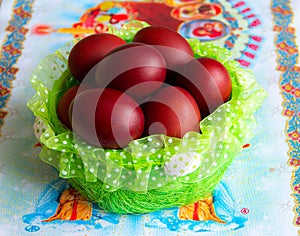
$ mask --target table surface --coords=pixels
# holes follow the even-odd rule
[[[300,140],[299,125],[300,70],[298,46],[300,42],[300,3],[296,1],[271,0],[263,1],[214,0],[206,1],[185,1],[175,0],[138,2],[105,2],[92,0],[72,1],[54,0],[50,1],[30,0],[0,1],[0,40],[1,44],[0,77],[0,235],[244,235],[295,235],[299,234],[300,216],[300,166],[299,144]],[[195,37],[202,41],[209,41],[227,48],[232,51],[234,57],[242,66],[253,71],[259,84],[267,91],[268,96],[261,108],[255,114],[258,124],[255,137],[249,142],[249,147],[239,154],[214,192],[216,213],[227,222],[226,224],[210,221],[180,220],[178,216],[178,207],[144,215],[121,215],[106,213],[94,206],[90,220],[59,220],[47,222],[42,221],[53,214],[58,206],[59,196],[69,187],[65,180],[59,178],[56,170],[41,161],[38,156],[40,150],[32,130],[34,117],[25,104],[34,93],[29,81],[31,75],[40,60],[74,38],[86,33],[93,33],[110,22],[117,28],[133,17],[150,23],[166,25],[176,30],[186,37]],[[184,14],[183,8],[196,10],[203,2],[213,4],[223,10],[218,14],[209,16],[198,13]],[[222,28],[203,35],[197,34],[193,31],[195,24],[216,23]]]

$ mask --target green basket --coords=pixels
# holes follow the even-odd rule
[[[67,60],[70,50],[76,41],[70,42],[52,54],[43,59],[34,71],[31,77],[31,83],[36,92],[34,96],[28,101],[28,106],[35,116],[34,132],[42,145],[40,157],[43,161],[55,167],[59,172],[59,176],[68,180],[71,185],[90,200],[96,203],[104,210],[119,213],[145,213],[172,207],[186,205],[211,196],[212,192],[234,159],[242,149],[243,145],[247,143],[253,136],[256,125],[254,114],[261,104],[266,96],[265,92],[256,82],[253,73],[240,67],[238,63],[231,59],[231,52],[224,48],[208,43],[201,43],[195,39],[187,39],[191,46],[196,57],[208,56],[222,62],[229,72],[232,80],[232,95],[230,101],[222,105],[214,112],[200,122],[201,133],[193,132],[186,133],[182,139],[175,138],[162,135],[153,135],[132,141],[126,148],[116,150],[97,148],[86,143],[62,125],[57,116],[56,109],[59,99],[66,90],[78,83],[72,76],[67,67]],[[120,31],[109,26],[110,32],[119,36],[130,42],[136,32],[147,24],[140,22],[126,24]]]

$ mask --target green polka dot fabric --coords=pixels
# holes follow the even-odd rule
[[[31,79],[32,85],[36,92],[34,96],[28,101],[28,106],[35,116],[34,131],[42,146],[40,157],[43,161],[55,167],[59,172],[60,177],[68,179],[74,178],[83,179],[87,182],[100,182],[104,185],[105,191],[109,192],[127,190],[138,192],[146,192],[154,189],[163,191],[172,190],[175,194],[183,185],[203,182],[207,178],[215,178],[219,180],[224,173],[224,166],[228,166],[242,149],[243,145],[252,137],[256,124],[254,114],[261,104],[266,96],[265,92],[257,83],[252,73],[248,70],[242,69],[236,61],[231,60],[231,53],[227,50],[209,43],[202,43],[194,39],[188,39],[196,58],[205,56],[217,59],[224,64],[230,74],[233,85],[231,100],[221,106],[213,113],[200,122],[201,133],[193,132],[186,133],[182,139],[175,138],[162,135],[154,135],[132,141],[126,148],[119,150],[97,148],[88,144],[61,124],[56,113],[56,106],[63,93],[69,88],[78,83],[72,76],[67,67],[67,60],[69,52],[75,42],[71,42],[42,60],[33,73]],[[109,27],[110,31],[130,42],[139,28],[147,26],[147,24],[135,21],[126,25],[120,30]],[[203,190],[208,186],[202,185]]]

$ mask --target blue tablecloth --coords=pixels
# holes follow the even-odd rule
[[[266,1],[211,0],[204,3],[215,4],[216,13],[212,16],[194,15],[183,15],[183,7],[196,9],[203,1],[183,1],[173,0],[144,2],[106,2],[91,0],[73,2],[58,0],[47,1],[17,0],[0,2],[0,39],[1,43],[0,76],[0,223],[0,235],[244,235],[298,235],[300,222],[300,180],[299,167],[300,163],[299,146],[300,139],[299,126],[300,69],[298,52],[300,25],[298,20],[300,16],[300,4],[296,1],[272,0]],[[214,192],[214,206],[217,214],[228,223],[224,224],[212,221],[180,220],[178,216],[178,207],[144,215],[121,215],[106,213],[94,206],[90,220],[71,220],[42,222],[56,212],[61,193],[68,188],[67,182],[59,178],[56,170],[41,161],[38,156],[40,150],[32,129],[34,117],[25,104],[34,93],[29,81],[32,72],[41,59],[75,37],[104,30],[108,22],[119,28],[125,22],[132,19],[144,20],[154,24],[164,24],[176,30],[187,37],[197,37],[203,41],[211,41],[232,51],[234,57],[242,66],[253,70],[258,82],[268,92],[268,97],[256,114],[258,124],[255,137],[233,163]],[[194,34],[192,30],[195,24],[217,22],[222,31],[201,36]]]

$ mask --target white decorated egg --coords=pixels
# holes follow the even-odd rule
[[[41,118],[37,117],[34,122],[33,127],[35,137],[39,140],[42,134],[46,131],[47,127],[46,126]]]
[[[170,158],[170,160],[166,162],[164,167],[165,173],[171,176],[175,176],[178,177],[187,175],[193,172],[200,166],[201,162],[201,155],[195,152],[189,152],[187,153],[180,153],[176,154]]]

